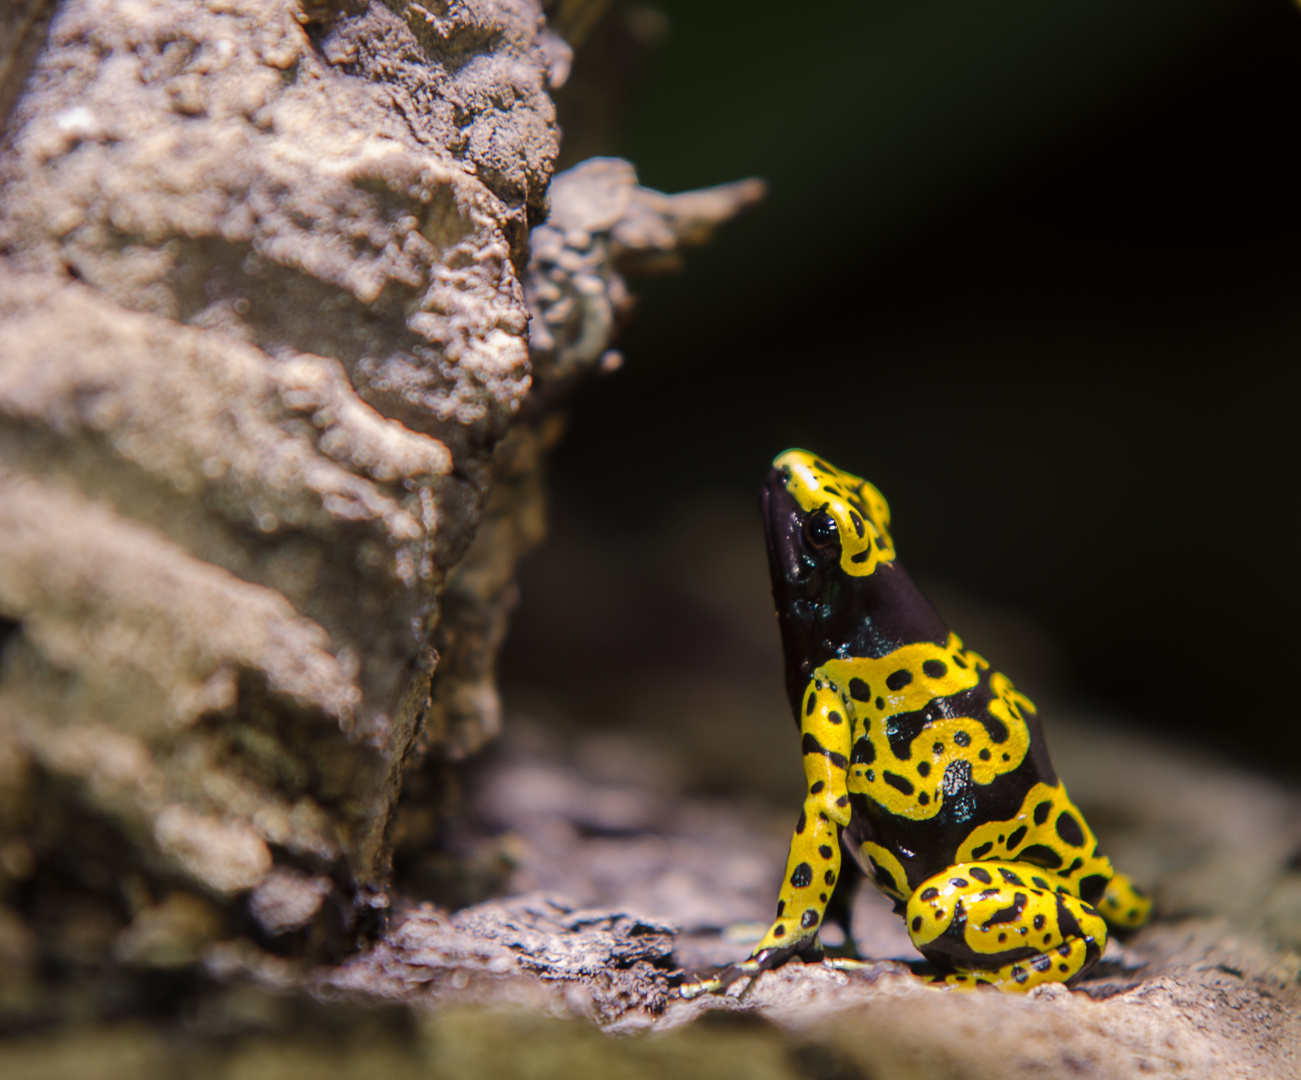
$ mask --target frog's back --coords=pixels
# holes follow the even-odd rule
[[[1001,829],[977,843],[967,842],[984,826],[1016,819],[1030,794],[1059,786],[1034,706],[976,653],[966,649],[957,635],[947,631],[943,640],[906,641],[879,657],[847,657],[826,662],[822,670],[842,681],[855,704],[854,737],[847,778],[853,816],[845,835],[878,883],[901,900],[920,883],[950,865],[970,859],[1021,859],[1070,876],[1085,869],[1082,830],[1074,847],[1058,836],[1056,845],[1028,842],[1029,830]],[[1101,895],[1107,877],[1080,886],[1091,899]],[[882,848],[898,861],[892,868],[883,867]]]

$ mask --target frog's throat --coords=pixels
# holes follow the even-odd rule
[[[889,531],[890,511],[885,499],[871,483],[838,469],[807,451],[791,448],[774,459],[774,467],[784,473],[786,491],[806,514],[823,509],[836,522],[841,542],[840,566],[845,573],[853,577],[863,577],[873,574],[877,567],[894,561],[895,549]]]

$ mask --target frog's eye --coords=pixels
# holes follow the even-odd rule
[[[803,529],[805,543],[811,549],[820,551],[838,542],[838,530],[835,520],[824,510],[814,511],[806,520]]]

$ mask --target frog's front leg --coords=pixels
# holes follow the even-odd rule
[[[780,966],[797,954],[812,958],[821,952],[817,934],[841,871],[840,830],[851,821],[846,777],[852,738],[852,708],[838,686],[818,671],[806,690],[801,725],[803,759],[808,791],[792,840],[774,923],[747,961],[729,966],[713,979],[684,988],[685,996],[721,991],[738,979]]]
[[[972,862],[957,864],[923,882],[910,896],[905,912],[913,944],[931,961],[951,973],[937,980],[961,986],[987,983],[1011,990],[1025,990],[1044,982],[1067,982],[1097,962],[1107,941],[1106,923],[1096,909],[1064,889],[1061,878],[1032,864],[1016,862]]]

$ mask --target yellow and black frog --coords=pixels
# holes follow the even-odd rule
[[[896,905],[918,950],[941,972],[935,980],[967,987],[988,984],[1015,991],[1076,978],[1096,963],[1107,940],[1107,926],[1138,927],[1149,918],[1151,902],[1101,855],[1095,837],[1054,771],[1034,704],[952,632],[896,559],[887,503],[874,486],[800,449],[778,456],[762,490],[762,508],[790,702],[801,731],[807,795],[795,828],[774,922],[750,959],[725,969],[716,978],[684,988],[686,996],[723,989],[736,980],[778,966],[797,955],[809,960],[821,955],[818,933],[842,873],[842,849]]]

